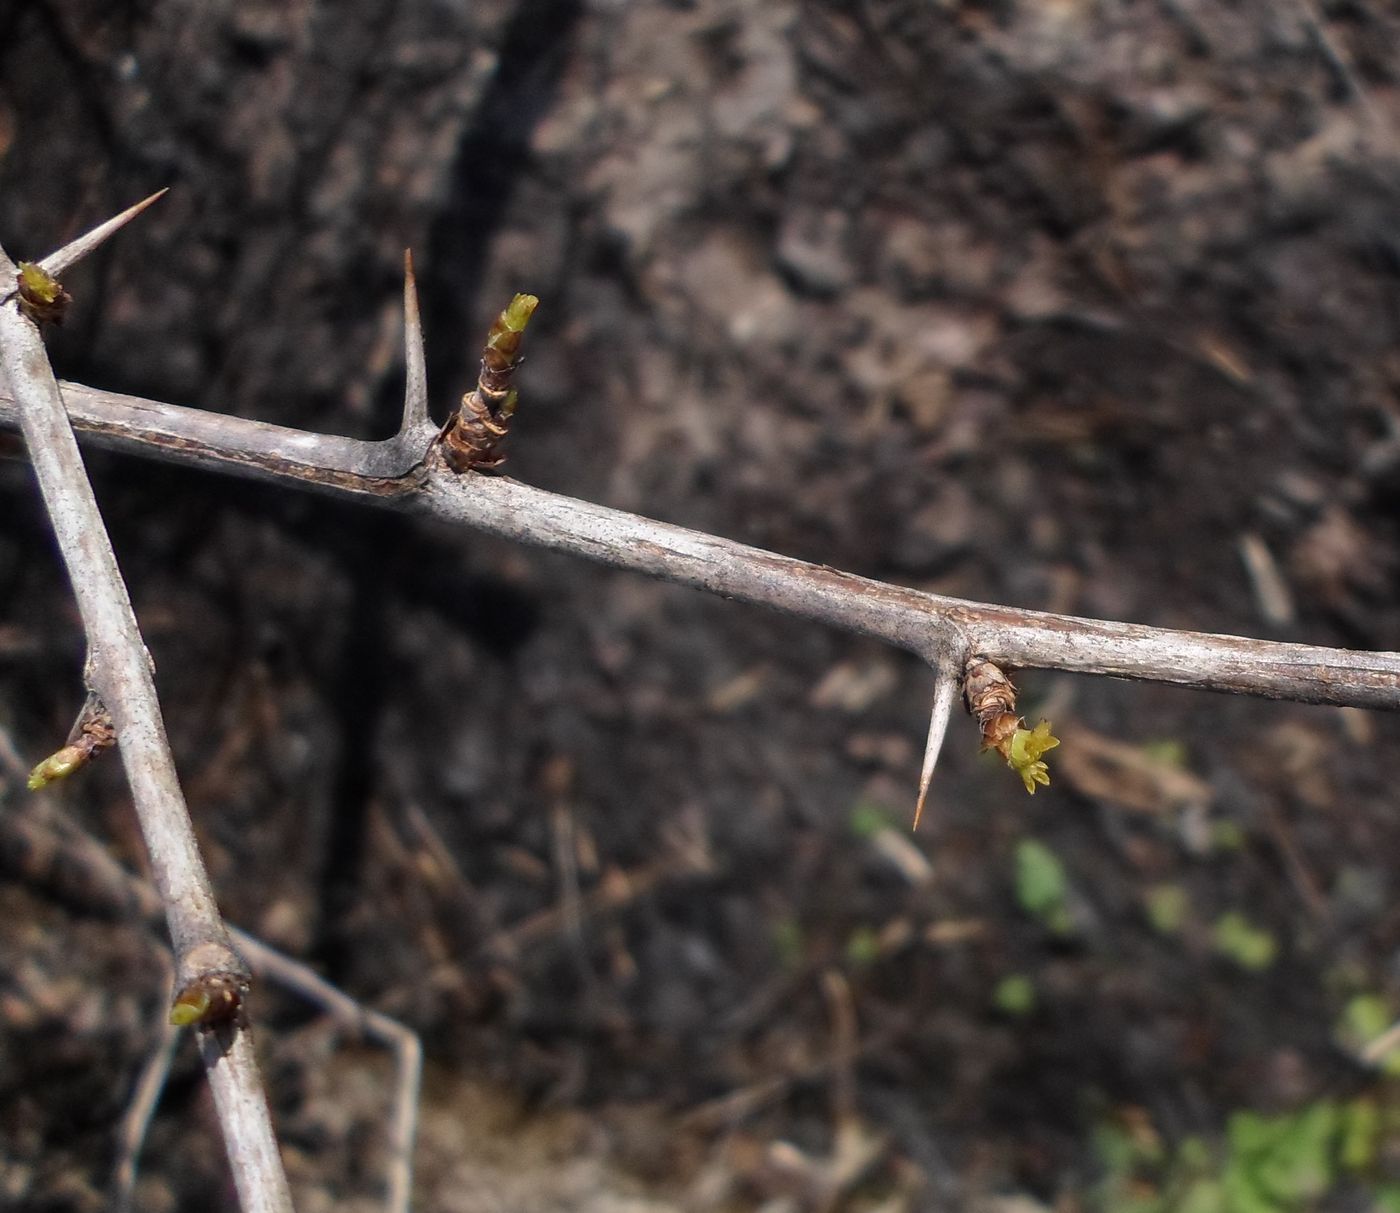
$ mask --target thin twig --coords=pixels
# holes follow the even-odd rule
[[[1323,59],[1344,91],[1357,102],[1366,118],[1373,122],[1378,122],[1380,117],[1352,66],[1347,55],[1340,49],[1331,35],[1323,18],[1312,0],[1294,0],[1295,6],[1309,35]]]
[[[224,973],[245,980],[247,970],[228,940],[197,845],[169,749],[144,643],[37,327],[12,300],[0,307],[0,359],[50,520],[77,599],[89,648],[91,686],[111,713],[134,803],[150,857],[153,879],[164,906],[175,955],[178,989]],[[228,1026],[215,1048],[212,1031],[200,1033],[205,1060],[218,1105],[235,1181],[246,1213],[281,1213],[292,1208],[247,1030]],[[0,248],[0,278],[12,281],[17,269]],[[89,235],[71,245],[88,252],[95,244]],[[58,265],[72,262],[66,250],[48,259]],[[116,228],[109,223],[99,230],[105,235]]]
[[[168,1015],[162,1014],[160,1018],[160,1040],[143,1067],[117,1134],[118,1159],[113,1178],[114,1204],[119,1213],[130,1213],[134,1208],[133,1202],[138,1171],[137,1167],[150,1123],[156,1109],[181,1037],[180,1030],[169,1022]]]
[[[88,913],[155,924],[163,913],[159,896],[148,882],[124,868],[98,840],[80,826],[52,812],[0,815],[0,865],[18,873],[27,881],[77,903]],[[385,1213],[407,1213],[422,1070],[422,1048],[417,1034],[401,1023],[365,1007],[317,975],[312,969],[230,924],[230,935],[259,978],[284,987],[319,1006],[349,1032],[385,1044],[394,1055],[397,1080],[390,1126],[390,1158]],[[165,1035],[143,1070],[118,1135],[117,1204],[129,1201],[144,1133],[170,1061],[162,1055],[180,1036],[162,1015]]]
[[[935,662],[947,651],[956,662],[979,652],[1010,668],[1044,668],[1168,683],[1201,689],[1315,703],[1400,711],[1400,654],[1346,650],[1127,624],[965,601],[878,582],[532,487],[498,476],[454,474],[425,462],[428,448],[401,435],[378,443],[313,433],[66,384],[62,392],[74,424],[102,446],[327,492],[344,493],[577,555],[885,639]],[[0,393],[0,422],[14,423],[15,405]]]
[[[304,965],[234,927],[229,928],[239,947],[259,975],[291,990],[319,1006],[349,1030],[383,1043],[394,1054],[397,1076],[390,1126],[389,1158],[386,1213],[408,1213],[411,1193],[413,1151],[416,1137],[423,1057],[419,1035],[394,1019],[363,1006]]]
[[[830,1020],[830,1051],[832,1062],[830,1100],[833,1121],[838,1128],[857,1119],[857,1090],[856,1063],[859,1047],[859,1039],[854,1000],[849,981],[838,968],[829,968],[821,974],[821,987]]]

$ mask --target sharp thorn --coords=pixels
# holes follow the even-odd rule
[[[44,270],[56,278],[61,276],[65,270],[93,251],[119,230],[168,192],[168,187],[155,193],[101,224],[44,258],[39,263]]]
[[[953,705],[959,690],[959,680],[948,665],[937,668],[933,703],[914,819],[913,829],[917,830],[919,825],[933,775],[945,736]]]
[[[407,434],[416,429],[430,427],[427,394],[425,350],[411,249],[405,250],[404,265],[404,325],[406,376],[404,406],[400,433]]]

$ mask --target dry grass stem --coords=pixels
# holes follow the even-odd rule
[[[168,1022],[168,1016],[160,1015],[160,1040],[142,1069],[118,1132],[117,1150],[118,1159],[113,1178],[114,1204],[119,1213],[132,1213],[139,1160],[150,1123],[156,1109],[181,1037],[180,1030]]]

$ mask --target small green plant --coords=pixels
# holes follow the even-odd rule
[[[1186,1138],[1173,1150],[1166,1150],[1153,1132],[1130,1132],[1120,1125],[1104,1125],[1096,1133],[1096,1144],[1107,1175],[1096,1193],[1095,1207],[1111,1213],[1305,1213],[1339,1188],[1354,1194],[1356,1207],[1389,1208],[1400,1186],[1364,1182],[1381,1155],[1386,1117],[1373,1099],[1359,1098],[1343,1104],[1321,1099],[1292,1113],[1271,1116],[1243,1109],[1230,1116],[1222,1142],[1213,1147],[1199,1138]]]
[[[1035,1009],[1037,1002],[1037,993],[1032,979],[1024,974],[1010,974],[1000,980],[994,990],[992,1000],[994,1007],[1004,1014],[1018,1018],[1031,1014]]]
[[[1354,995],[1347,1003],[1336,1028],[1335,1037],[1342,1047],[1358,1055],[1371,1042],[1386,1032],[1396,1019],[1388,1000],[1372,992]],[[1393,1050],[1377,1062],[1382,1072],[1391,1077],[1400,1077],[1400,1050]]]
[[[1229,1155],[1224,1174],[1224,1193],[1234,1206],[1246,1210],[1296,1206],[1317,1200],[1332,1187],[1338,1172],[1337,1147],[1340,1127],[1340,1109],[1329,1101],[1319,1101],[1292,1115],[1266,1116],[1246,1110],[1231,1115],[1227,1128]]]
[[[1188,916],[1189,900],[1186,892],[1181,886],[1173,884],[1160,884],[1149,889],[1146,894],[1145,905],[1148,920],[1155,931],[1163,935],[1174,935],[1180,932]]]
[[[1271,933],[1254,925],[1240,911],[1230,911],[1220,917],[1213,927],[1213,942],[1215,950],[1241,967],[1252,972],[1263,971],[1272,965],[1277,955],[1277,941]]]
[[[894,816],[888,809],[876,802],[869,800],[860,800],[850,811],[848,818],[848,827],[853,836],[863,840],[872,838],[882,831],[893,827],[895,820]]]
[[[1069,883],[1062,863],[1052,850],[1036,839],[1026,838],[1018,842],[1015,853],[1015,886],[1018,905],[1057,934],[1068,934],[1073,928],[1068,904]]]

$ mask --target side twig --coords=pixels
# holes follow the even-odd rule
[[[385,1213],[408,1213],[410,1207],[413,1155],[417,1130],[423,1059],[420,1037],[413,1030],[385,1015],[363,1006],[302,963],[291,958],[238,929],[230,927],[239,947],[259,976],[292,991],[320,1007],[348,1031],[383,1044],[393,1055],[397,1075],[389,1124],[389,1157]]]
[[[133,919],[154,928],[162,915],[161,899],[151,885],[122,866],[98,840],[81,827],[52,812],[0,815],[0,871],[9,871],[92,914],[116,920]],[[423,1057],[419,1036],[404,1024],[366,1007],[320,977],[309,967],[230,924],[228,932],[258,978],[283,987],[321,1008],[348,1033],[383,1044],[394,1056],[396,1079],[390,1121],[385,1213],[408,1213]],[[181,1035],[163,1015],[160,1041],[141,1072],[119,1131],[114,1202],[119,1209],[130,1207],[144,1137]]]

